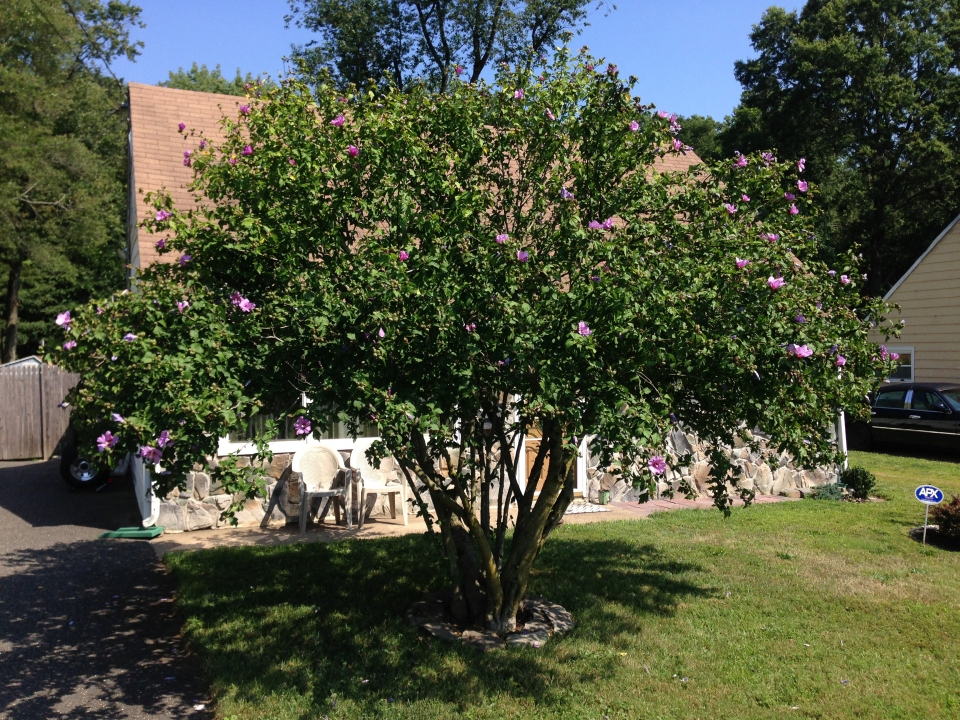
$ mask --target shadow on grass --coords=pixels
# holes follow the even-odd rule
[[[700,568],[667,560],[652,546],[613,540],[573,540],[560,535],[550,541],[539,561],[534,588],[568,608],[581,624],[570,639],[550,642],[543,650],[513,649],[484,653],[424,637],[402,621],[407,605],[444,584],[434,549],[425,536],[278,547],[233,548],[167,556],[180,588],[178,601],[187,618],[186,636],[205,667],[215,695],[229,694],[235,701],[257,703],[270,696],[313,706],[304,717],[347,703],[357,706],[360,714],[375,713],[381,703],[430,700],[463,708],[505,695],[547,702],[569,696],[571,689],[609,673],[602,663],[578,662],[577,653],[597,654],[621,633],[636,633],[645,622],[670,613],[684,598],[712,596],[715,591],[696,585],[690,576]]]

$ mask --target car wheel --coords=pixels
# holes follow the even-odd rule
[[[94,488],[99,486],[106,481],[110,473],[110,468],[103,466],[96,462],[80,455],[75,448],[70,448],[61,455],[60,474],[64,481],[71,486],[78,489]]]
[[[848,445],[849,449],[854,450],[866,451],[871,449],[872,443],[872,434],[870,428],[866,425],[862,423],[858,423],[851,426],[848,430]]]

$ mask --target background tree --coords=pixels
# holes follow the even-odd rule
[[[956,4],[930,0],[810,0],[799,13],[771,7],[752,31],[751,42],[759,57],[736,63],[736,76],[743,86],[742,101],[722,135],[724,152],[774,148],[790,157],[806,156],[811,179],[818,182],[823,192],[825,212],[818,225],[828,254],[859,246],[867,256],[868,292],[880,294],[888,288],[960,209],[960,138],[956,131],[960,115],[960,28]]]
[[[320,34],[320,41],[294,47],[294,56],[309,78],[317,78],[320,68],[329,69],[342,87],[352,84],[361,86],[372,80],[381,85],[387,81],[402,89],[415,79],[427,80],[435,89],[445,93],[453,76],[477,82],[490,62],[518,62],[553,52],[553,46],[565,33],[583,28],[593,0],[290,0],[291,13],[286,20]],[[605,0],[598,0],[595,9],[606,6]]]
[[[241,74],[241,70],[237,68],[235,77],[231,80],[224,77],[219,64],[211,71],[205,64],[199,66],[195,61],[190,69],[186,71],[181,66],[176,72],[170,71],[168,79],[157,84],[170,88],[241,96],[245,94],[247,88],[255,84],[260,80],[259,76],[255,78],[249,72],[245,75]]]
[[[140,8],[121,2],[102,3],[97,0],[11,0],[0,5],[0,249],[0,280],[3,284],[3,361],[16,359],[19,347],[34,353],[52,331],[51,322],[56,312],[122,286],[125,222],[126,134],[125,89],[109,72],[109,61],[120,56],[135,58],[139,46],[129,40],[129,29],[137,24]]]
[[[181,253],[180,262],[149,267],[136,291],[79,309],[66,329],[60,361],[83,376],[71,397],[81,434],[104,451],[135,451],[165,469],[154,476],[161,496],[183,480],[183,473],[216,452],[217,440],[269,403],[306,394],[313,402],[292,414],[301,433],[312,432],[339,416],[355,436],[361,423],[377,422],[381,439],[372,455],[394,454],[444,553],[457,617],[500,633],[512,630],[534,561],[573,497],[578,446],[585,437],[604,466],[617,456],[621,474],[649,492],[667,462],[658,454],[675,423],[714,441],[730,443],[746,422],[806,463],[836,458],[826,431],[842,407],[854,405],[889,366],[867,339],[868,321],[882,317],[882,304],[861,299],[853,259],[834,270],[814,261],[810,192],[794,166],[752,156],[684,174],[657,172],[656,160],[681,148],[667,119],[639,103],[613,66],[597,73],[588,55],[572,60],[563,51],[550,67],[501,69],[495,86],[455,81],[448,94],[368,90],[345,104],[336,86],[292,81],[252,102],[250,114],[226,121],[223,145],[200,144],[192,157],[200,209],[176,209],[168,196],[155,196],[157,215],[146,224],[171,238],[162,251]],[[726,510],[735,485],[725,454],[712,450],[714,503]],[[218,471],[227,491],[254,494],[259,480],[223,460]],[[539,451],[524,473],[519,470],[524,435],[539,433]]]
[[[720,134],[724,126],[721,122],[715,120],[709,116],[695,115],[687,117],[678,116],[678,124],[682,127],[676,136],[686,145],[692,147],[697,156],[706,161],[716,161],[724,157],[724,152],[721,146]]]

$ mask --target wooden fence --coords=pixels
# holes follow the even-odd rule
[[[79,376],[45,364],[23,364],[5,368],[0,366],[0,460],[15,460],[39,458],[47,459],[54,454],[69,425],[70,408],[60,406],[69,391],[79,381]]]

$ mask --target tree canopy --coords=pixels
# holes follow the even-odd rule
[[[371,80],[381,85],[387,82],[404,89],[412,80],[423,80],[442,93],[446,91],[453,76],[476,83],[491,62],[522,62],[552,52],[554,44],[571,31],[578,31],[586,22],[591,4],[598,10],[609,4],[604,0],[539,0],[290,0],[291,11],[286,22],[317,32],[321,39],[294,48],[294,56],[304,70],[306,79],[315,78],[321,68],[328,69],[343,88],[353,84],[361,87]]]
[[[185,70],[181,66],[176,72],[170,71],[168,79],[157,84],[171,88],[241,96],[245,94],[247,89],[258,82],[259,77],[255,78],[251,73],[242,74],[240,68],[237,68],[235,77],[230,81],[223,75],[219,63],[212,71],[204,64],[199,66],[195,61],[189,70]]]
[[[454,81],[447,94],[370,87],[347,97],[331,82],[314,87],[289,79],[225,123],[226,140],[218,145],[189,129],[198,208],[177,208],[165,194],[153,196],[158,247],[180,260],[145,269],[135,289],[76,310],[66,321],[59,361],[83,376],[71,396],[82,438],[107,453],[134,451],[156,465],[158,493],[166,494],[196,462],[216,453],[218,439],[278,398],[289,399],[299,433],[310,435],[337,417],[356,433],[361,423],[376,422],[381,439],[372,455],[395,455],[421,511],[439,535],[461,616],[500,633],[511,630],[536,556],[572,499],[580,441],[637,486],[650,488],[671,458],[661,458],[665,437],[677,424],[716,443],[731,443],[746,423],[807,464],[836,457],[827,431],[841,408],[856,404],[890,365],[866,337],[884,308],[856,293],[861,278],[853,256],[832,268],[816,261],[814,189],[799,164],[775,162],[769,155],[742,156],[682,173],[664,171],[662,158],[685,151],[669,118],[642,104],[614,66],[595,70],[593,58],[561,52],[547,67],[500,67],[495,85]],[[714,501],[725,510],[737,485],[723,452],[712,452]],[[256,492],[256,471],[223,473],[229,491]],[[536,458],[521,474],[522,438],[532,432],[542,438]]]
[[[0,279],[6,291],[2,296],[4,308],[3,360],[15,359],[21,346],[34,353],[52,332],[51,320],[59,311],[122,286],[125,225],[126,136],[125,88],[110,72],[109,64],[115,57],[135,58],[139,45],[130,40],[129,30],[138,24],[139,8],[122,2],[91,0],[10,0],[0,5],[0,162]]]
[[[960,208],[960,136],[955,132],[960,118],[960,18],[956,4],[930,0],[809,0],[799,13],[772,7],[753,30],[750,40],[759,57],[736,63],[736,76],[743,86],[742,102],[721,135],[725,152],[774,148],[788,156],[807,158],[810,177],[821,185],[825,211],[817,226],[829,253],[859,247],[867,257],[868,291],[879,295],[901,275]]]

